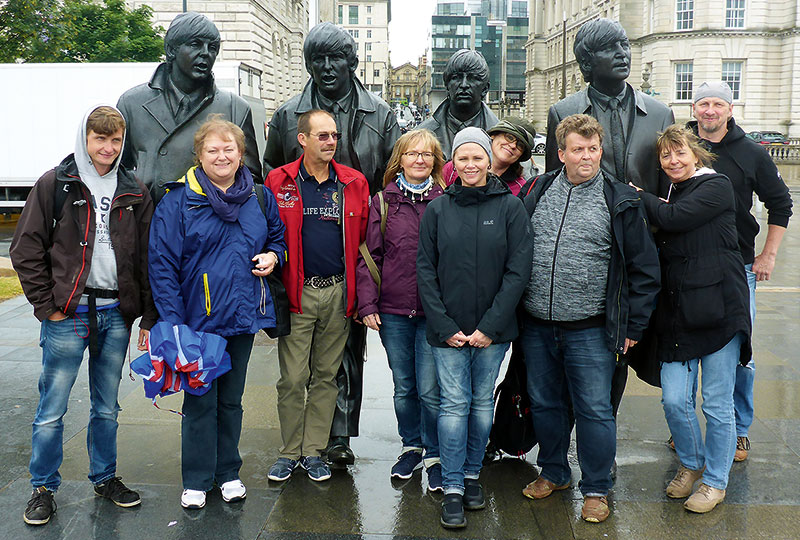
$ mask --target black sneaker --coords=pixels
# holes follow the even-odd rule
[[[101,484],[96,484],[94,487],[95,494],[102,497],[108,498],[118,506],[127,508],[141,504],[141,499],[138,493],[126,487],[122,482],[120,477],[114,477]]]
[[[442,504],[440,523],[444,528],[462,528],[466,527],[467,521],[464,512],[464,508],[461,494],[455,493],[445,494]]]
[[[465,492],[462,499],[464,508],[467,510],[479,510],[485,508],[486,504],[482,487],[477,479],[465,478],[464,482]]]
[[[32,495],[28,502],[23,516],[24,522],[30,525],[43,525],[48,523],[53,513],[56,511],[57,507],[53,497],[53,492],[48,490],[43,486],[33,489]]]

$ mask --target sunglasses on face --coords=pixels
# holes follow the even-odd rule
[[[326,142],[331,136],[335,142],[336,141],[340,140],[342,136],[342,132],[321,132],[316,134],[310,133],[307,135],[315,137],[321,142]]]

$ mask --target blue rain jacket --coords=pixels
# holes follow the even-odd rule
[[[213,333],[224,337],[252,333],[275,326],[275,313],[266,278],[260,278],[251,274],[255,264],[251,259],[257,254],[271,251],[277,254],[281,266],[286,261],[286,245],[284,241],[284,226],[279,216],[277,204],[271,191],[265,189],[265,213],[260,206],[254,193],[241,207],[237,221],[225,222],[214,212],[192,168],[179,180],[169,185],[170,190],[157,205],[150,229],[148,270],[153,296],[161,320],[177,325],[184,324],[193,330]],[[256,184],[254,189],[264,189],[262,185]]]

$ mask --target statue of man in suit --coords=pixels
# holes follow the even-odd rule
[[[601,167],[604,173],[624,182],[631,182],[649,192],[660,194],[660,168],[655,146],[659,133],[674,122],[674,115],[668,107],[643,92],[634,89],[626,80],[630,74],[631,60],[630,44],[624,29],[618,22],[603,18],[587,22],[579,30],[574,41],[574,54],[588,87],[559,101],[550,108],[548,116],[546,152],[546,171],[560,168],[555,137],[556,127],[563,118],[578,113],[588,114],[598,119],[605,132]]]
[[[247,141],[244,162],[256,180],[261,181],[261,165],[253,125],[251,109],[245,100],[227,91],[218,89],[214,84],[212,69],[220,49],[220,34],[215,25],[205,16],[195,12],[178,14],[169,26],[164,41],[166,62],[159,65],[149,82],[127,90],[120,98],[117,105],[127,122],[127,131],[122,161],[125,166],[135,170],[137,176],[150,190],[155,203],[164,195],[164,184],[179,179],[194,163],[193,140],[196,130],[211,114],[218,113],[243,129]]]

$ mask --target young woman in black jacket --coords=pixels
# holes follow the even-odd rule
[[[485,499],[478,479],[493,417],[493,393],[500,366],[511,341],[517,336],[516,308],[530,275],[532,252],[529,221],[522,204],[502,181],[488,172],[491,160],[491,139],[482,129],[470,127],[459,132],[453,140],[453,160],[460,179],[446,189],[445,194],[431,202],[422,218],[417,263],[417,284],[427,320],[426,331],[428,342],[432,345],[435,365],[440,386],[440,409],[438,427],[444,494],[441,523],[445,528],[465,527],[464,509],[477,510],[485,507]]]
[[[729,179],[707,167],[713,157],[689,130],[673,125],[658,139],[657,146],[661,166],[671,181],[668,198],[662,199],[645,192],[640,192],[650,220],[659,230],[656,236],[662,264],[662,289],[656,310],[657,358],[661,365],[662,402],[681,465],[665,491],[670,498],[682,498],[691,495],[684,505],[687,510],[700,513],[710,511],[723,500],[736,445],[733,393],[737,361],[746,364],[750,358],[749,292],[737,240],[734,194]],[[702,369],[703,412],[706,418],[706,437],[704,443],[694,407],[698,368]],[[701,479],[701,486],[692,495],[693,483]]]

